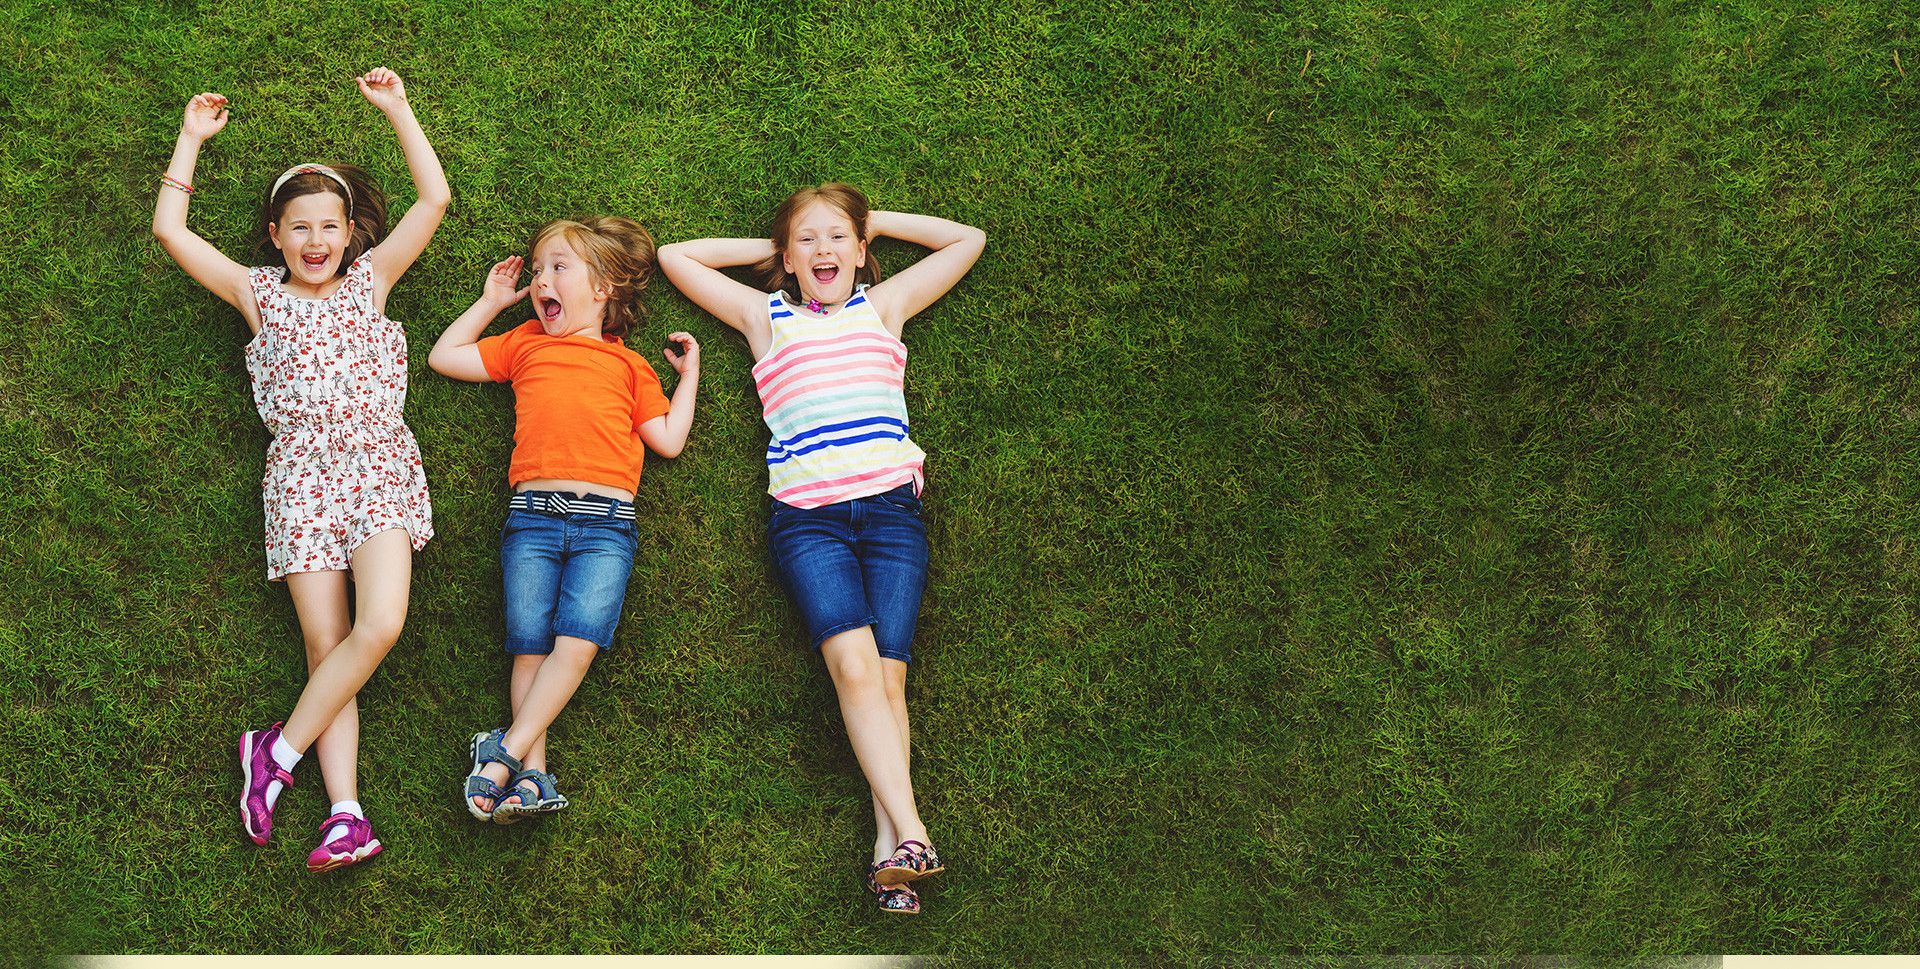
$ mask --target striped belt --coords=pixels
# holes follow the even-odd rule
[[[510,501],[510,509],[559,516],[582,514],[631,520],[636,518],[633,504],[608,497],[595,495],[580,496],[565,492],[529,491],[516,494]]]

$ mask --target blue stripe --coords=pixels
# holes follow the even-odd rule
[[[824,425],[806,430],[791,437],[773,442],[770,448],[789,448],[811,437],[831,432],[846,430],[872,425],[886,425],[899,428],[903,434],[909,432],[908,424],[900,420],[883,416],[857,419],[836,424]]]
[[[860,294],[849,300],[843,307],[843,309],[852,307],[860,304],[864,301],[864,289]]]
[[[794,314],[791,310],[775,312],[770,313],[770,319],[776,319],[793,316]]]
[[[890,431],[878,431],[857,437],[820,442],[800,449],[790,451],[779,457],[774,457],[770,448],[768,462],[769,466],[783,463],[791,458],[827,448],[855,444],[877,439],[905,440],[906,434]]]

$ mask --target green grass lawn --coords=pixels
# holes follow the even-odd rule
[[[0,148],[0,533],[6,608],[0,612],[0,827],[13,951],[943,953],[995,963],[1235,963],[1291,953],[1646,953],[1918,950],[1915,782],[1920,763],[1920,448],[1917,15],[1902,4],[1367,4],[850,4],[364,4],[12,4],[1,13]],[[859,887],[871,810],[827,680],[765,560],[763,429],[743,342],[660,282],[639,350],[684,327],[706,344],[699,410],[685,455],[649,464],[637,501],[644,536],[618,639],[552,732],[553,763],[576,807],[512,829],[475,824],[457,801],[467,736],[505,718],[497,542],[513,423],[508,388],[457,384],[425,370],[425,349],[539,222],[580,212],[629,214],[664,241],[757,233],[790,189],[832,178],[860,184],[879,207],[929,212],[985,228],[990,246],[967,280],[908,327],[910,411],[928,459],[932,576],[909,685],[919,803],[953,869],[929,885],[918,920],[885,918]],[[455,191],[445,225],[388,304],[415,348],[408,418],[425,454],[439,536],[417,557],[408,632],[363,694],[362,796],[389,851],[375,863],[315,878],[301,864],[326,809],[317,771],[304,767],[268,848],[247,845],[234,816],[236,735],[292,708],[305,668],[291,603],[264,579],[259,482],[267,439],[249,400],[239,315],[187,279],[146,231],[186,98],[209,88],[234,98],[233,123],[203,149],[190,225],[238,258],[266,182],[294,161],[340,158],[369,166],[401,209],[412,200],[399,147],[349,78],[382,63],[400,72]]]

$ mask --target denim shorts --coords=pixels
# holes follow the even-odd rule
[[[569,636],[593,642],[604,650],[611,645],[637,548],[637,528],[631,517],[618,517],[612,512],[628,503],[606,498],[608,513],[510,510],[501,534],[506,628],[505,652],[516,655],[543,655],[552,653],[556,636]],[[537,495],[564,493],[522,492]]]
[[[778,574],[805,620],[813,647],[818,650],[825,639],[848,630],[871,625],[880,656],[908,663],[927,573],[928,549],[919,500],[910,484],[879,494],[805,510],[770,498],[769,546]]]

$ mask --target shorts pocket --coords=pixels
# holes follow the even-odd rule
[[[922,502],[911,494],[896,490],[879,494],[875,496],[879,501],[889,506],[918,515],[921,511]]]
[[[502,539],[541,524],[540,517],[532,513],[517,509],[511,509],[502,525],[500,534]]]

